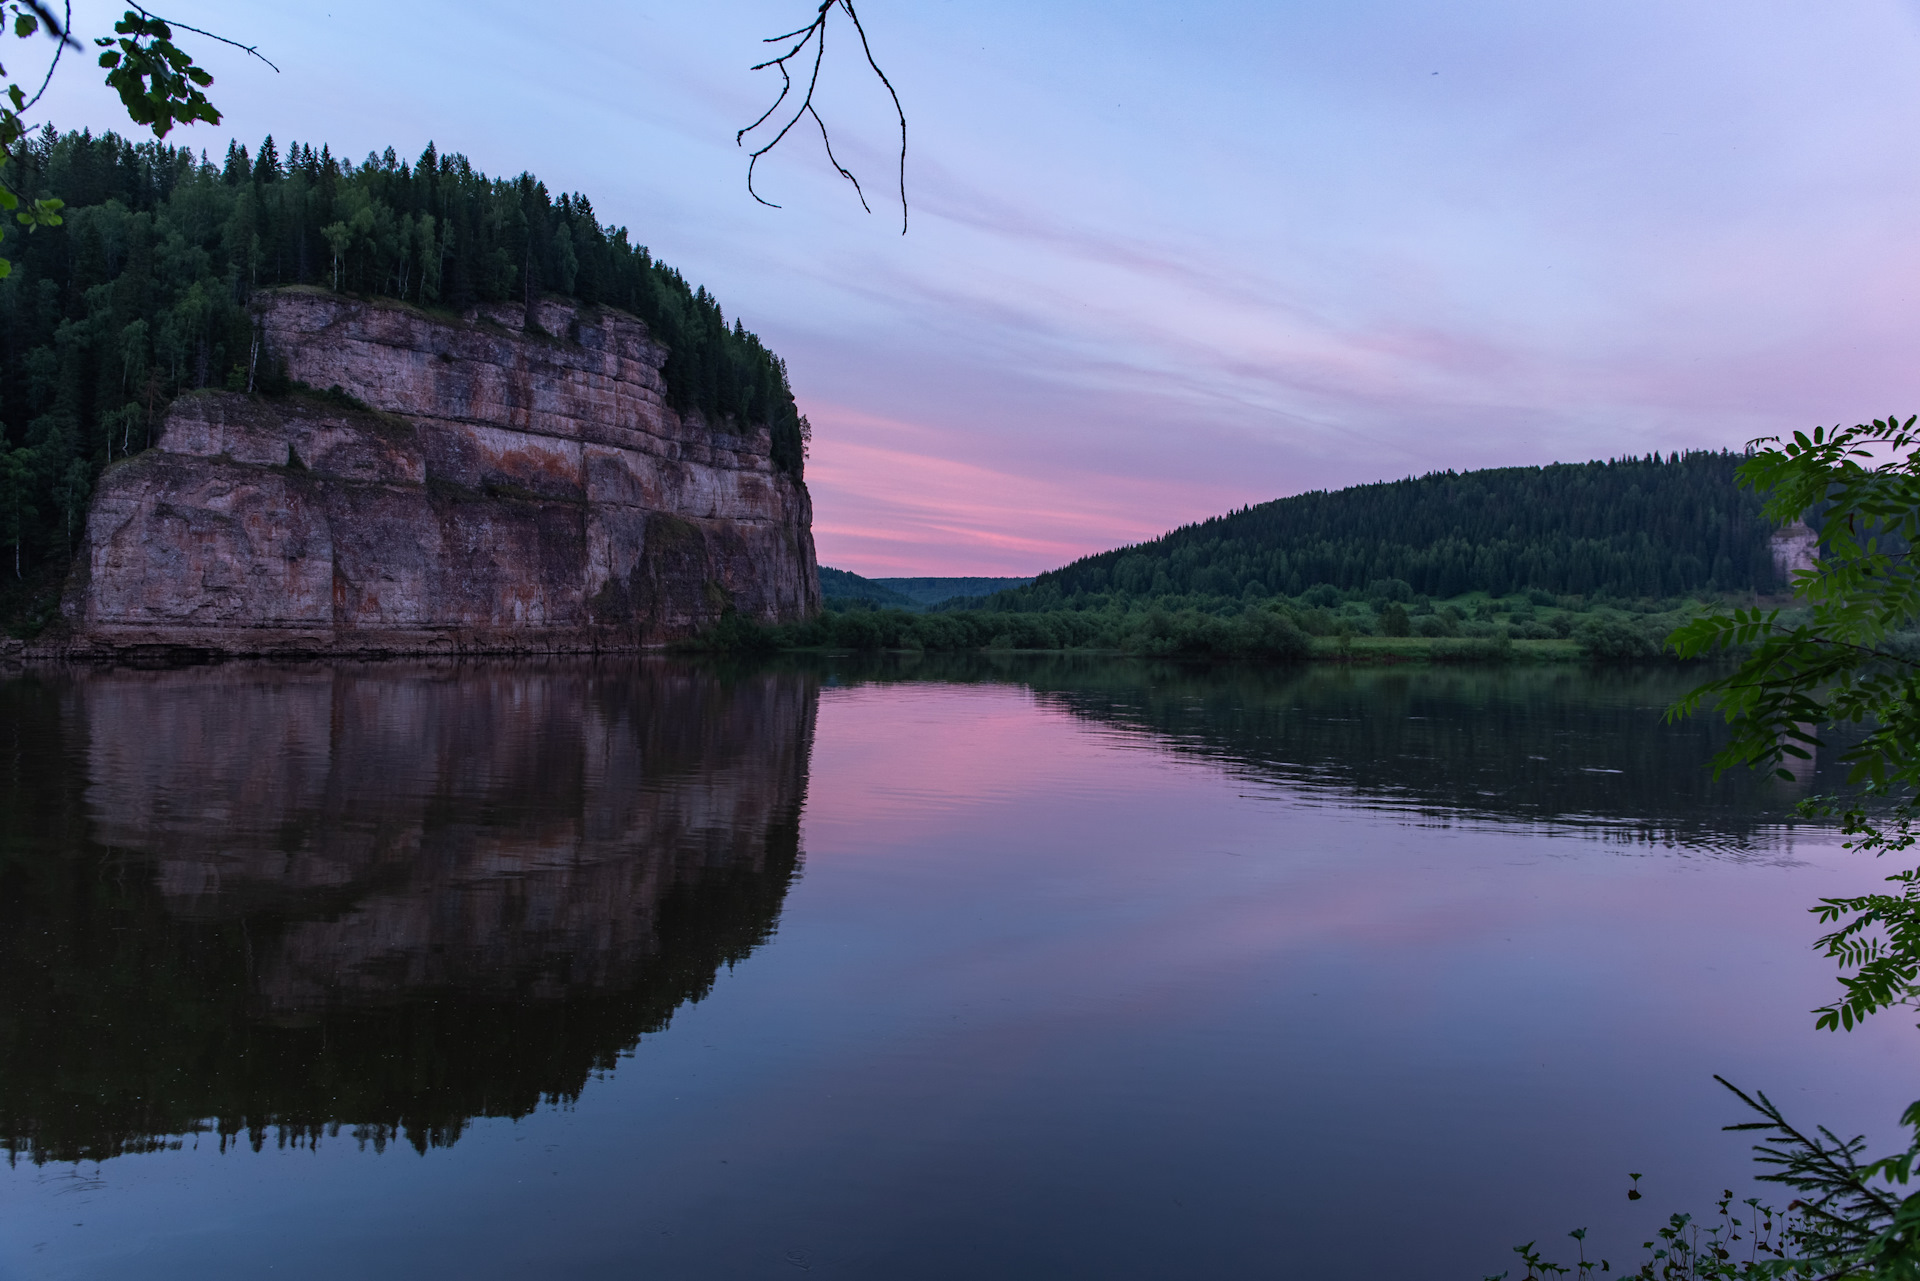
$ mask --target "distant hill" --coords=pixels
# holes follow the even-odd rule
[[[941,577],[891,578],[870,579],[922,606],[937,604],[958,597],[976,597],[1026,585],[1034,581],[1033,577]]]
[[[1501,596],[1528,589],[1559,594],[1664,598],[1702,590],[1780,590],[1784,585],[1774,563],[1760,497],[1734,483],[1740,453],[1699,451],[1588,463],[1444,473],[1279,499],[1175,530],[1159,539],[1084,558],[983,603],[983,608],[1021,612],[1159,600],[1196,607],[1281,594],[1297,596],[1316,588],[1444,598],[1478,590]]]
[[[850,572],[821,566],[819,571],[822,594],[828,601],[846,602],[863,601],[876,607],[914,610],[964,597],[976,597],[1031,583],[1033,578],[956,577],[926,577],[869,579]]]
[[[903,595],[877,582],[852,573],[820,565],[818,571],[822,596],[828,603],[863,601],[878,607],[913,609],[916,603]]]

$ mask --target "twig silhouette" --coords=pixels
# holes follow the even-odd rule
[[[279,74],[280,70],[274,63],[259,52],[257,46],[247,45],[223,36],[171,19],[165,18],[150,12],[136,3],[128,6],[143,17],[198,34],[235,48],[263,62]]]
[[[800,101],[769,141],[749,152],[748,193],[758,202],[776,209],[782,206],[763,198],[753,186],[757,161],[776,147],[803,118],[811,118],[820,131],[828,159],[838,174],[851,182],[865,211],[872,212],[857,177],[834,156],[828,129],[813,103],[825,52],[829,16],[836,7],[843,10],[852,23],[869,66],[886,89],[896,109],[900,138],[898,174],[899,197],[902,208],[902,235],[908,228],[908,208],[904,180],[907,139],[905,115],[896,90],[874,57],[867,35],[851,0],[821,0],[812,21],[804,27],[763,40],[767,45],[795,41],[783,54],[755,65],[751,70],[778,69],[783,85],[774,103],[758,119],[736,133],[736,144],[743,146],[745,136],[773,119],[794,90],[794,80],[788,64],[798,58],[803,67],[808,46],[813,52],[805,90]]]
[[[20,115],[30,110],[44,95],[67,47],[81,47],[70,35],[71,21],[71,6],[70,1],[64,5],[64,21],[56,24],[47,14],[44,6],[29,0],[30,6],[37,15],[41,16],[49,34],[56,39],[56,50],[39,89],[19,109]]]

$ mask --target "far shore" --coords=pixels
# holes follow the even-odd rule
[[[1243,657],[1200,658],[1148,655],[1120,649],[1085,647],[1059,648],[1008,648],[982,647],[965,650],[929,650],[912,647],[884,647],[872,650],[830,646],[783,647],[766,653],[847,656],[866,654],[913,655],[931,654],[1042,655],[1153,659],[1163,661],[1251,663],[1266,666],[1296,665],[1300,662],[1370,664],[1432,663],[1439,665],[1470,663],[1567,664],[1591,661],[1576,640],[1518,640],[1495,642],[1443,638],[1363,636],[1344,642],[1334,637],[1312,638],[1312,651],[1303,659],[1280,660]]]

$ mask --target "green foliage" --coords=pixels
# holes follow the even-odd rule
[[[117,38],[97,38],[94,43],[105,51],[99,55],[99,65],[107,70],[106,83],[118,93],[131,121],[149,127],[157,138],[164,138],[175,124],[202,121],[217,125],[222,117],[200,90],[213,83],[213,78],[172,41],[172,31],[166,22],[139,11],[128,10],[114,26]]]
[[[0,291],[0,544],[18,578],[44,560],[63,561],[82,529],[85,495],[102,466],[146,446],[173,395],[202,386],[276,391],[271,360],[256,362],[249,299],[255,291],[285,286],[320,286],[394,298],[425,309],[460,312],[477,304],[524,303],[563,285],[584,304],[629,310],[669,349],[663,374],[670,404],[725,431],[770,426],[776,464],[798,477],[806,444],[783,364],[707,293],[630,241],[626,228],[602,226],[585,195],[553,195],[532,174],[497,180],[430,146],[410,165],[388,150],[357,165],[337,159],[326,146],[261,144],[257,158],[231,144],[222,163],[156,141],[135,145],[112,134],[58,133],[49,127],[14,148],[6,171],[25,199],[58,203],[62,218],[26,241]]]
[[[1790,780],[1787,759],[1810,760],[1824,726],[1864,726],[1857,740],[1839,753],[1862,796],[1817,798],[1800,806],[1807,817],[1839,817],[1848,848],[1899,853],[1912,847],[1912,793],[1920,782],[1920,675],[1908,634],[1920,615],[1920,583],[1909,550],[1920,535],[1920,438],[1913,419],[1890,419],[1771,441],[1739,468],[1742,489],[1765,495],[1764,516],[1780,524],[1818,512],[1819,561],[1793,576],[1801,610],[1746,608],[1710,612],[1675,629],[1669,643],[1685,657],[1729,653],[1740,659],[1730,672],[1697,688],[1668,711],[1670,721],[1714,701],[1730,723],[1730,742],[1715,758],[1716,774],[1738,764],[1767,768]],[[1746,1223],[1751,1248],[1743,1261],[1732,1250],[1742,1224],[1721,1200],[1722,1223],[1703,1242],[1686,1215],[1673,1216],[1639,1275],[1648,1278],[1920,1278],[1920,1194],[1903,1194],[1920,1153],[1920,1102],[1908,1107],[1902,1122],[1914,1132],[1905,1152],[1863,1163],[1864,1139],[1842,1140],[1823,1127],[1811,1136],[1791,1126],[1764,1093],[1750,1096],[1721,1081],[1762,1118],[1727,1128],[1765,1133],[1755,1152],[1767,1179],[1798,1191],[1786,1217],[1749,1202],[1761,1224]],[[1818,1027],[1849,1030],[1874,1012],[1913,1001],[1920,992],[1920,868],[1889,876],[1899,892],[1824,899],[1811,910],[1831,929],[1817,945],[1843,967],[1841,998],[1816,1011]],[[1531,1277],[1568,1271],[1543,1259],[1521,1246]],[[1609,646],[1629,643],[1594,627],[1588,636]],[[1779,1236],[1759,1244],[1780,1219]]]
[[[1740,454],[1694,452],[1607,462],[1430,474],[1424,477],[1281,499],[1186,527],[1151,542],[1104,552],[1042,575],[1029,586],[989,597],[983,607],[1015,612],[1099,607],[1115,601],[1180,600],[1192,606],[1325,590],[1384,601],[1452,597],[1476,591],[1500,597],[1531,589],[1548,596],[1666,597],[1698,592],[1776,590],[1779,584],[1760,500],[1733,482]]]
[[[777,641],[771,629],[758,626],[729,609],[715,625],[702,635],[700,648],[713,652],[745,656],[770,653],[777,649]]]
[[[971,608],[979,605],[979,598],[1029,583],[1033,578],[1003,577],[967,577],[945,576],[884,578],[869,580],[899,594],[918,607],[944,605],[950,608]]]
[[[1849,1030],[1872,1013],[1899,1004],[1914,1004],[1920,993],[1920,869],[1907,869],[1886,877],[1900,892],[1823,899],[1812,909],[1820,923],[1839,926],[1817,939],[1816,947],[1852,974],[1840,974],[1843,997],[1816,1010],[1818,1027]],[[1858,805],[1843,805],[1837,797],[1820,797],[1801,804],[1801,811],[1810,817],[1839,817],[1846,848],[1880,853],[1905,851],[1914,843],[1912,804],[1905,802],[1884,813],[1871,814]]]
[[[1650,1253],[1633,1275],[1646,1281],[1750,1281],[1786,1277],[1833,1281],[1851,1278],[1896,1281],[1920,1279],[1920,1193],[1902,1194],[1920,1154],[1920,1103],[1908,1109],[1901,1123],[1914,1131],[1907,1150],[1863,1163],[1864,1137],[1843,1140],[1822,1126],[1810,1135],[1791,1124],[1763,1091],[1751,1096],[1717,1075],[1716,1079],[1761,1118],[1724,1127],[1732,1131],[1756,1131],[1766,1136],[1754,1148],[1757,1162],[1767,1170],[1760,1180],[1784,1185],[1798,1194],[1784,1211],[1748,1197],[1737,1214],[1731,1191],[1723,1193],[1709,1227],[1677,1212],[1642,1247]],[[1594,1267],[1584,1257],[1584,1229],[1568,1234],[1581,1243],[1580,1259],[1572,1267],[1547,1260],[1532,1242],[1514,1248],[1526,1266],[1525,1281],[1540,1281],[1577,1271],[1583,1279]],[[1640,1200],[1639,1174],[1633,1174],[1629,1199]],[[1602,1259],[1599,1270],[1610,1271],[1611,1264]]]
[[[825,566],[819,566],[818,576],[823,598],[830,607],[848,602],[858,601],[881,607],[912,608],[913,602],[900,593],[859,575]]]
[[[777,629],[772,642],[782,648],[962,651],[972,649],[1094,650],[1141,655],[1293,659],[1310,655],[1359,662],[1504,663],[1518,661],[1625,663],[1658,653],[1658,640],[1694,607],[1690,601],[1646,601],[1598,606],[1570,597],[1544,611],[1522,598],[1465,597],[1455,602],[1343,599],[1348,594],[1324,585],[1294,598],[1276,597],[1195,605],[1188,598],[1108,603],[1100,608],[1062,609],[1042,613],[1001,611],[947,600],[929,608],[904,605],[889,596],[882,582],[823,568],[822,579],[829,615],[816,625]],[[1604,649],[1566,644],[1577,629],[1632,636],[1634,644]]]
[[[951,577],[914,577],[873,579],[821,565],[818,571],[823,597],[830,609],[852,602],[865,602],[876,607],[892,607],[915,610],[938,606],[944,609],[963,609],[977,606],[980,598],[1001,590],[1032,582],[1030,578]]]
[[[6,171],[14,148],[27,131],[21,114],[31,104],[23,88],[0,66],[0,82],[6,86],[0,92],[0,210],[14,213],[16,222],[29,230],[60,225],[61,202],[56,199],[43,198],[27,202],[25,208]],[[3,12],[12,16],[11,30],[18,39],[29,39],[43,29],[42,17],[31,7],[9,2]],[[61,33],[50,28],[46,32],[56,40],[55,65],[67,42]],[[4,279],[13,270],[10,260],[0,256],[0,279]],[[0,219],[0,242],[4,242],[5,224]]]
[[[1671,640],[1683,655],[1745,647],[1749,653],[1733,672],[1698,689],[1674,711],[1687,715],[1711,698],[1734,726],[1734,738],[1717,763],[1722,769],[1738,764],[1779,768],[1786,757],[1805,760],[1820,743],[1816,727],[1835,722],[1870,724],[1871,731],[1845,754],[1853,779],[1878,791],[1913,791],[1920,778],[1920,665],[1899,636],[1920,620],[1920,578],[1909,549],[1920,537],[1920,436],[1914,432],[1915,419],[1887,419],[1846,429],[1817,430],[1758,452],[1740,471],[1741,486],[1767,494],[1766,514],[1780,522],[1824,506],[1817,533],[1822,553],[1813,567],[1795,574],[1794,588],[1807,610],[1793,614],[1758,608],[1710,612],[1676,631]]]
[[[1159,657],[1202,659],[1250,658],[1271,661],[1300,661],[1311,653],[1311,642],[1288,615],[1276,610],[1255,611],[1231,619],[1190,610],[1182,613],[1102,614],[1074,611],[1006,616],[985,611],[920,614],[898,610],[851,609],[844,612],[826,612],[811,620],[767,629],[741,622],[711,629],[690,647],[721,652],[795,648],[934,651],[1095,649]]]
[[[1577,638],[1584,655],[1591,660],[1601,662],[1644,661],[1662,658],[1664,630],[1618,616],[1592,619],[1579,629]]]
[[[1803,611],[1740,609],[1710,613],[1675,631],[1672,641],[1683,654],[1704,654],[1745,646],[1745,656],[1731,672],[1692,691],[1669,715],[1689,715],[1711,698],[1734,731],[1715,768],[1745,765],[1769,768],[1788,778],[1787,759],[1807,760],[1822,744],[1822,726],[1863,725],[1866,732],[1839,756],[1863,792],[1850,799],[1816,798],[1802,805],[1809,817],[1838,817],[1848,847],[1880,853],[1905,851],[1913,844],[1911,799],[1920,777],[1920,669],[1909,634],[1920,617],[1920,577],[1909,550],[1920,537],[1920,438],[1913,419],[1890,418],[1774,442],[1742,468],[1741,484],[1767,494],[1767,513],[1778,521],[1819,509],[1820,559],[1794,577]],[[1823,900],[1813,910],[1823,924],[1836,926],[1818,944],[1843,967],[1841,998],[1816,1012],[1821,1027],[1848,1029],[1875,1011],[1915,1001],[1920,965],[1920,870],[1889,876],[1899,892]]]
[[[1858,1159],[1866,1146],[1862,1136],[1843,1141],[1823,1126],[1812,1137],[1791,1126],[1764,1092],[1751,1097],[1720,1077],[1716,1078],[1763,1118],[1725,1128],[1760,1132],[1768,1136],[1755,1146],[1756,1160],[1770,1171],[1761,1179],[1784,1184],[1801,1194],[1792,1204],[1799,1217],[1788,1242],[1798,1257],[1770,1269],[1776,1274],[1828,1277],[1920,1278],[1920,1194],[1900,1196],[1892,1190],[1909,1182],[1916,1157],[1920,1157],[1920,1103],[1909,1107],[1901,1122],[1914,1131],[1906,1151],[1863,1164]]]
[[[94,40],[103,51],[98,64],[107,70],[106,83],[117,92],[131,120],[149,128],[156,138],[164,138],[176,122],[219,122],[221,116],[201,91],[212,84],[214,78],[173,42],[169,24],[137,8],[125,10],[114,28],[116,35]],[[22,207],[22,198],[6,171],[27,128],[21,114],[40,98],[67,48],[81,48],[68,31],[61,31],[48,9],[30,2],[5,4],[13,35],[25,40],[43,31],[55,41],[55,50],[39,92],[29,99],[24,88],[0,67],[0,140],[0,208],[15,213],[16,221],[30,230],[61,225],[59,197],[37,197]],[[11,274],[12,261],[0,257],[0,279]]]

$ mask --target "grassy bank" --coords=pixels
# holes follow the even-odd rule
[[[1309,657],[1314,660],[1388,663],[1413,662],[1503,661],[1535,663],[1590,661],[1593,657],[1579,641],[1569,639],[1469,640],[1417,637],[1382,637],[1368,636],[1344,642],[1337,638],[1314,638]]]

